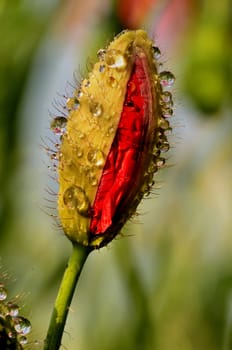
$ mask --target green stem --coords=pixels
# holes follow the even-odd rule
[[[88,255],[91,251],[91,248],[82,246],[81,245],[73,244],[73,250],[68,262],[58,293],[51,318],[46,339],[45,338],[44,350],[57,350],[60,348],[61,342],[66,320],[71,302],[75,289],[77,283],[81,272]]]

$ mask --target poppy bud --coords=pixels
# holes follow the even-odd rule
[[[71,241],[96,248],[106,245],[118,234],[125,223],[135,212],[138,205],[144,194],[148,194],[153,184],[153,174],[166,163],[161,154],[169,149],[169,145],[166,134],[171,130],[168,119],[172,114],[172,97],[169,91],[163,91],[163,87],[170,87],[173,83],[175,78],[169,71],[158,73],[157,68],[157,60],[160,55],[160,51],[147,36],[146,32],[142,30],[135,31],[124,31],[113,40],[106,49],[99,49],[97,62],[88,76],[67,102],[68,118],[63,117],[56,117],[53,121],[51,127],[55,133],[62,135],[59,153],[58,178],[59,183],[58,204],[59,217],[64,231]]]

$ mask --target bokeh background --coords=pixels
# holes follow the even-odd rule
[[[231,57],[232,5],[230,0],[213,1],[209,0],[114,0],[45,0],[0,0],[0,257],[1,273],[11,296],[18,296],[22,314],[31,320],[33,328],[27,349],[41,349],[58,286],[72,246],[55,223],[55,202],[46,202],[51,199],[45,188],[57,190],[55,181],[50,177],[49,160],[41,145],[51,136],[49,129],[49,111],[54,112],[53,102],[69,90],[68,82],[74,83],[74,72],[78,76],[85,74],[88,58],[93,62],[96,58],[96,51],[105,45],[124,28],[145,28],[161,49],[163,66],[177,75],[173,93],[175,104],[174,130],[170,140],[172,147],[167,166],[157,177],[157,185],[151,198],[143,201],[139,208],[139,215],[123,229],[127,237],[117,239],[106,248],[92,253],[86,264],[73,302],[63,339],[64,349],[100,350],[205,350],[232,349],[232,129],[231,100],[232,62]]]

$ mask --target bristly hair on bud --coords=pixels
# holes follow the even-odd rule
[[[97,54],[98,58],[87,78],[83,79],[79,87],[74,90],[73,96],[66,100],[67,116],[61,115],[54,118],[51,124],[52,131],[61,138],[56,154],[59,187],[58,200],[58,213],[63,230],[70,240],[85,246],[99,248],[106,245],[118,234],[125,223],[134,213],[144,194],[149,194],[154,183],[153,176],[166,163],[163,154],[169,150],[169,142],[167,136],[172,130],[168,119],[173,115],[173,108],[172,96],[169,90],[175,80],[174,75],[168,71],[158,72],[158,60],[161,55],[160,51],[148,37],[145,31],[141,30],[124,31],[115,37],[106,49],[100,49]]]

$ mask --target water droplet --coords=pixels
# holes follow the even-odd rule
[[[115,130],[116,129],[112,126],[110,126],[108,130],[109,135],[110,134],[113,134]]]
[[[172,109],[168,107],[167,108],[165,107],[162,108],[162,113],[163,117],[168,118],[172,116],[173,114],[173,109]]]
[[[96,178],[92,178],[90,183],[92,187],[93,185],[93,187],[97,186],[98,182]]]
[[[161,142],[159,145],[159,148],[161,152],[167,152],[169,150],[170,146],[168,141],[163,141],[165,142]]]
[[[83,91],[82,90],[78,90],[77,94],[77,98],[80,99],[83,95]]]
[[[19,339],[19,343],[22,345],[26,345],[28,342],[28,340],[26,336],[20,336]]]
[[[83,82],[83,86],[85,87],[89,87],[90,85],[90,81],[88,79],[84,79]]]
[[[170,127],[165,130],[164,131],[165,136],[170,136],[172,133],[172,128]]]
[[[17,333],[24,335],[28,334],[31,330],[31,325],[29,320],[23,317],[17,317],[13,319],[14,321],[14,327]]]
[[[112,116],[108,114],[104,114],[104,119],[108,121],[109,120],[113,117]]]
[[[161,57],[161,53],[160,49],[156,46],[153,46],[153,55],[155,60],[157,60]]]
[[[97,56],[99,60],[104,60],[105,55],[106,51],[105,49],[99,49],[98,53],[97,51]]]
[[[152,180],[149,182],[149,185],[150,187],[154,186],[155,182],[156,181]]]
[[[68,98],[66,102],[67,109],[70,110],[76,110],[80,107],[80,103],[78,99],[75,97],[71,98]]]
[[[7,297],[7,291],[5,287],[3,286],[5,285],[0,284],[0,301],[2,301],[6,299]]]
[[[131,82],[128,83],[128,87],[132,93],[136,91],[137,88],[135,83],[131,81]]]
[[[153,148],[152,154],[154,155],[152,156],[158,157],[160,154],[160,150],[156,144]]]
[[[99,68],[99,72],[101,73],[105,71],[106,66],[104,65],[100,65]]]
[[[74,99],[75,101],[74,102],[73,109],[76,110],[80,107],[80,102],[78,101],[80,100]]]
[[[9,302],[7,304],[8,311],[8,315],[13,316],[11,317],[16,317],[18,315],[19,311],[19,306],[13,303]]]
[[[101,104],[93,102],[91,102],[89,106],[90,111],[91,113],[94,117],[98,117],[102,115],[103,111],[103,108]]]
[[[162,167],[165,165],[165,158],[160,158],[162,157],[158,158],[155,160],[155,165],[156,163],[157,167],[161,168]]]
[[[159,134],[159,141],[160,143],[165,142],[169,141],[168,140],[166,136],[163,132],[162,130]]]
[[[95,175],[93,174],[95,173],[90,173],[89,175],[89,179],[90,185],[94,187],[97,186],[98,182],[98,181]]]
[[[53,132],[58,135],[63,135],[65,133],[66,129],[67,120],[66,118],[62,116],[57,116],[59,117],[54,118],[51,123],[50,127]]]
[[[15,339],[17,337],[17,333],[14,331],[9,331],[7,334],[10,339]]]
[[[105,157],[102,151],[100,150],[90,150],[87,157],[90,163],[97,167],[102,168],[104,166],[105,162]]]
[[[57,153],[53,153],[50,155],[50,159],[53,160],[58,160],[60,157],[60,152],[55,152]]]
[[[169,91],[164,91],[161,95],[161,103],[164,103],[170,107],[173,106],[172,95]]]
[[[165,130],[169,128],[170,125],[168,120],[164,118],[160,118],[158,123],[160,128]]]
[[[117,87],[118,84],[116,79],[114,77],[110,76],[109,76],[107,80],[108,85],[113,88]]]
[[[76,130],[77,136],[78,138],[83,139],[85,138],[85,134],[81,131],[80,130]]]
[[[149,173],[147,174],[153,174],[157,171],[157,167],[156,164],[152,163],[151,163],[148,168],[147,172]]]
[[[81,149],[77,149],[77,153],[76,153],[78,158],[81,158],[83,155],[83,150]]]
[[[88,215],[89,208],[90,204],[88,199],[84,190],[78,186],[74,185],[73,185],[66,190],[63,196],[63,200],[65,205],[70,209],[76,209],[78,213],[84,216]]]
[[[170,87],[174,84],[175,80],[175,76],[169,71],[164,71],[159,74],[160,84],[165,87]]]
[[[108,50],[105,55],[105,61],[107,65],[111,68],[125,69],[126,68],[127,62],[124,55],[120,52],[122,51],[111,49],[113,50]]]

